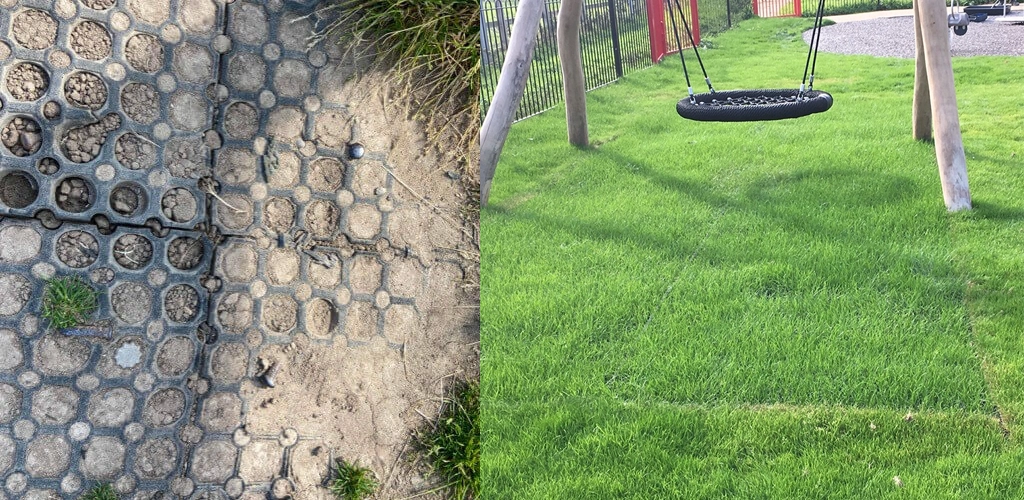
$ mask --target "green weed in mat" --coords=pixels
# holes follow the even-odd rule
[[[55,329],[62,329],[74,326],[85,321],[98,308],[98,292],[78,276],[66,276],[62,277],[56,277],[46,281],[43,300],[42,316],[50,321],[51,326]]]
[[[434,470],[444,482],[444,487],[451,489],[456,499],[476,498],[480,490],[479,480],[480,470],[480,392],[478,382],[457,385],[446,402],[444,409],[435,426],[426,428],[418,437],[418,444]]]
[[[357,462],[349,463],[340,458],[336,463],[335,478],[329,483],[329,489],[337,498],[347,500],[359,500],[370,497],[377,489],[378,483],[372,470],[359,466]]]
[[[95,486],[80,497],[80,500],[119,500],[119,498],[110,484],[101,484]]]

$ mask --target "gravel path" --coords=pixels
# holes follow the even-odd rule
[[[821,52],[903,58],[913,58],[915,50],[913,17],[895,17],[837,24],[824,27],[821,35],[820,46]],[[1024,26],[989,21],[980,23],[970,23],[968,31],[964,36],[952,36],[951,47],[953,56],[998,55],[1018,56],[1024,54]],[[804,42],[810,42],[810,29],[803,34]]]

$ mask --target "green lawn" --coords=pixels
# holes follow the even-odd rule
[[[482,361],[484,498],[870,498],[900,495],[918,498],[1008,498],[1024,496],[1024,448],[1017,444],[1018,417],[1024,409],[1024,302],[1014,290],[1024,285],[1024,83],[1024,58],[990,57],[954,60],[975,211],[951,215],[944,210],[932,144],[912,141],[910,131],[913,61],[821,54],[816,87],[833,93],[836,105],[826,113],[796,120],[742,124],[693,123],[678,118],[673,105],[686,92],[677,57],[587,95],[592,148],[577,151],[566,144],[563,107],[516,124],[508,137],[489,205],[482,211]],[[798,87],[807,48],[798,35],[811,21],[798,19],[749,20],[711,40],[715,49],[702,54],[717,89]]]

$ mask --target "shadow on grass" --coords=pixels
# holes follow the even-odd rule
[[[493,206],[486,209],[534,235],[526,237],[540,246],[573,238],[594,243],[589,247],[626,249],[592,257],[566,254],[574,266],[590,261],[596,269],[611,269],[616,285],[643,280],[642,292],[626,299],[615,298],[618,291],[598,280],[580,279],[585,292],[567,289],[571,311],[552,323],[580,329],[570,335],[577,347],[604,364],[603,385],[618,398],[680,402],[722,399],[751,402],[836,400],[844,404],[874,403],[895,406],[901,401],[923,405],[955,406],[967,389],[957,386],[936,403],[923,396],[927,391],[909,382],[900,386],[903,393],[876,401],[867,385],[891,383],[877,368],[885,365],[885,350],[875,344],[863,365],[872,375],[855,377],[856,368],[831,369],[824,361],[805,374],[809,377],[831,376],[852,383],[848,388],[832,382],[797,394],[785,392],[784,381],[800,379],[790,371],[774,382],[747,377],[740,369],[717,375],[714,368],[752,361],[746,354],[721,347],[752,348],[741,332],[753,324],[728,325],[748,309],[785,325],[803,325],[812,339],[835,335],[849,348],[860,346],[856,330],[867,325],[876,333],[908,316],[937,326],[937,336],[961,346],[958,335],[967,328],[957,314],[965,296],[963,280],[950,258],[940,194],[924,192],[932,187],[915,176],[857,168],[858,162],[823,161],[795,168],[750,166],[750,171],[715,164],[716,172],[696,172],[692,167],[675,172],[658,160],[646,160],[608,150],[582,152],[577,163],[591,170],[565,174],[564,181],[548,185],[535,202],[512,208]],[[685,366],[666,361],[652,367],[632,360],[650,356],[654,344],[636,339],[658,338],[689,318],[683,310],[693,304],[709,318],[697,328],[678,327],[694,336],[673,348],[687,357],[686,369],[703,389],[674,388],[657,373]],[[600,321],[576,319],[580,309],[603,300],[629,301],[617,323],[607,311],[600,311]],[[919,360],[907,363],[906,380],[916,380],[932,366]],[[805,347],[824,359],[843,359],[824,344]],[[880,305],[879,318],[861,321],[857,307]],[[536,329],[526,318],[503,325],[509,332]],[[957,355],[957,369],[968,374],[977,368],[969,357]],[[788,337],[777,339],[778,349],[791,350],[796,341]],[[831,314],[839,307],[840,327],[818,317]],[[749,369],[769,374],[768,364],[753,363]],[[915,331],[895,339],[919,339],[923,332]],[[728,380],[729,388],[714,392],[712,385]],[[580,183],[587,176],[601,176],[599,183]],[[629,260],[621,265],[628,273],[616,269],[616,259]],[[970,408],[986,394],[968,398]],[[704,352],[701,341],[717,347]],[[689,359],[694,352],[704,353],[702,359]],[[630,250],[645,254],[623,258]],[[898,348],[916,354],[918,347]],[[719,327],[725,336],[709,333]],[[717,303],[705,311],[700,304]],[[608,190],[621,185],[622,192]]]
[[[973,209],[971,217],[980,219],[1013,222],[1024,220],[1024,209],[1017,207],[1007,206],[992,202],[974,199],[972,202]]]
[[[618,165],[630,165],[619,175],[636,176],[711,208],[716,219],[727,219],[724,228],[715,228],[712,221],[693,224],[695,234],[683,236],[662,224],[638,224],[578,215],[570,209],[556,214],[535,212],[528,209],[491,206],[487,210],[527,222],[543,233],[567,233],[578,239],[622,245],[659,254],[656,258],[665,263],[683,261],[744,272],[751,293],[763,297],[784,296],[811,286],[826,286],[831,292],[863,286],[875,287],[882,294],[909,286],[897,277],[888,277],[889,270],[910,270],[914,275],[943,283],[935,292],[955,302],[963,297],[962,281],[944,252],[919,251],[933,236],[915,236],[921,216],[938,217],[944,212],[938,198],[933,210],[920,202],[922,188],[919,181],[903,175],[865,171],[845,166],[810,168],[765,173],[740,184],[739,191],[727,192],[711,183],[665,173],[663,167],[605,150],[589,150],[584,154],[602,157]],[[733,237],[720,231],[765,231],[789,234],[783,237]],[[981,212],[1012,218],[1023,214],[1013,210],[994,210],[982,203]],[[826,283],[839,270],[844,275],[863,277],[847,283]],[[660,199],[637,202],[647,212],[657,211]],[[825,248],[829,254],[816,256],[793,251],[803,245],[810,253]],[[811,282],[797,277],[811,272]],[[909,212],[900,216],[892,213],[900,209]],[[793,257],[795,262],[777,261]]]
[[[591,149],[584,154],[603,157],[618,165],[631,165],[622,175],[635,175],[707,206],[721,215],[735,214],[751,222],[763,221],[766,226],[790,233],[805,242],[825,242],[850,247],[865,246],[865,236],[888,237],[890,233],[914,227],[916,214],[910,214],[903,220],[895,219],[896,227],[852,229],[844,225],[852,219],[888,222],[894,218],[884,213],[902,207],[920,212],[921,204],[913,205],[922,188],[915,179],[902,175],[858,170],[847,166],[821,169],[806,168],[763,175],[748,182],[739,196],[727,196],[712,184],[669,174],[643,161],[606,150]],[[658,251],[668,260],[697,256],[698,250],[711,265],[727,263],[715,255],[737,253],[728,251],[717,252],[714,241],[680,240],[655,226],[619,225],[577,217],[568,212],[562,217],[522,210],[519,206],[509,208],[492,204],[487,211],[522,220],[528,220],[544,231],[563,231],[582,239],[631,244]],[[978,216],[1015,219],[1024,216],[1024,211],[978,202]],[[874,259],[890,264],[908,258],[883,245],[873,245]],[[745,253],[750,257],[733,261],[740,264],[759,259],[765,252],[754,250]],[[949,271],[948,263],[932,262],[919,267]],[[941,203],[936,201],[936,214],[941,212]]]

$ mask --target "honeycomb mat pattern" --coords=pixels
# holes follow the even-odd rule
[[[140,225],[149,218],[159,220],[164,226],[190,229],[205,219],[205,194],[198,189],[197,180],[208,173],[208,151],[203,142],[204,132],[212,127],[213,103],[207,96],[207,88],[218,80],[219,57],[211,47],[213,38],[219,34],[224,10],[211,2],[105,2],[8,2],[0,12],[1,55],[7,53],[1,88],[4,174],[0,187],[18,186],[8,179],[25,176],[35,195],[0,194],[0,213],[31,216],[42,210],[52,210],[58,219],[87,221],[101,215],[115,224]],[[48,84],[27,85],[36,91],[25,94],[25,78],[16,78],[15,69],[28,65],[39,71]],[[42,32],[40,43],[22,40],[27,32]]]
[[[347,147],[361,136],[340,88],[359,68],[334,46],[307,48],[307,34],[320,19],[301,6],[310,2],[189,0],[0,0],[0,298],[0,498],[76,498],[95,481],[110,482],[124,498],[259,498],[286,495],[295,480],[318,485],[324,478],[296,478],[302,474],[326,474],[330,454],[317,438],[286,429],[280,436],[249,435],[245,429],[249,403],[238,395],[264,368],[258,358],[264,347],[289,342],[301,331],[317,342],[360,347],[376,341],[401,350],[408,335],[424,323],[415,300],[424,289],[431,269],[412,248],[391,244],[403,208],[391,194],[396,184],[384,155],[374,151],[355,161]],[[43,332],[46,322],[36,315],[44,278],[72,274],[83,276],[104,292],[95,326],[67,335]]]
[[[414,299],[424,289],[427,269],[409,248],[396,248],[389,239],[389,219],[395,207],[391,192],[396,184],[383,155],[370,153],[355,162],[346,147],[361,140],[358,124],[339,89],[358,70],[352,61],[346,62],[336,47],[307,49],[307,36],[316,20],[291,13],[274,17],[260,4],[238,1],[228,7],[227,32],[233,44],[220,69],[229,90],[221,101],[218,130],[224,144],[214,152],[214,175],[221,183],[221,199],[212,202],[213,222],[228,238],[216,251],[215,273],[224,279],[224,286],[215,299],[216,316],[211,323],[226,331],[239,331],[255,325],[270,343],[287,343],[298,331],[321,343],[342,339],[350,346],[361,346],[379,337],[398,350],[422,320]]]
[[[53,231],[42,227],[37,221],[5,219],[0,227],[0,244],[5,250],[0,259],[0,377],[0,473],[5,491],[15,498],[46,494],[76,498],[88,482],[112,482],[119,492],[169,491],[173,477],[205,453],[191,446],[203,432],[230,434],[222,402],[214,419],[204,396],[212,383],[196,376],[193,361],[210,356],[198,333],[206,319],[210,292],[200,284],[211,263],[212,247],[184,232],[171,231],[163,238],[132,228],[119,228],[111,234],[100,233],[95,226],[66,222]],[[101,291],[96,323],[60,333],[45,330],[45,323],[29,305],[40,303],[44,279],[72,274],[85,277],[93,288]],[[235,388],[222,368],[217,374],[215,387]],[[188,243],[186,259],[177,254],[175,241]]]

